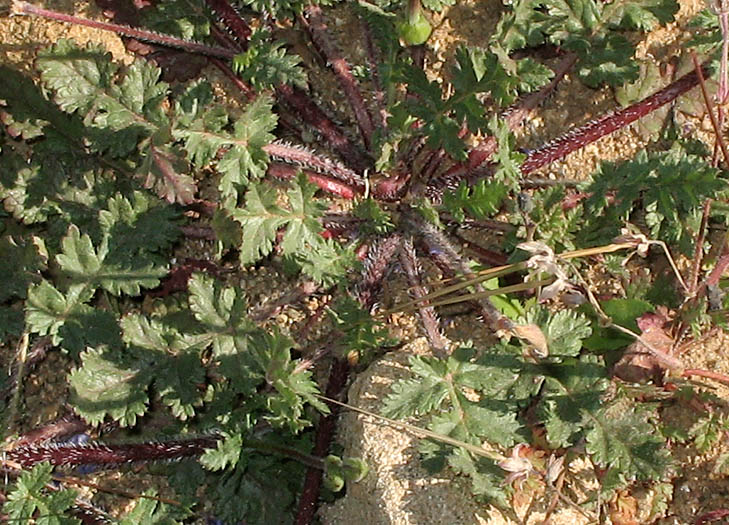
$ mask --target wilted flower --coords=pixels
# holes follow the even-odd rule
[[[645,259],[652,243],[644,234],[632,231],[630,228],[624,227],[626,228],[621,228],[621,235],[615,238],[612,242],[619,244],[628,243],[634,245],[638,254]]]
[[[540,302],[544,302],[557,297],[564,291],[572,291],[577,289],[569,280],[566,272],[559,263],[559,261],[552,249],[542,242],[533,241],[519,244],[518,248],[533,254],[526,262],[528,268],[555,276],[555,281],[549,285],[543,288],[540,294]]]
[[[519,480],[521,482],[525,481],[533,472],[536,472],[532,464],[527,458],[522,456],[522,450],[529,447],[523,443],[515,446],[512,451],[511,456],[499,462],[498,465],[501,469],[511,473],[505,478],[505,484],[510,484],[515,481]]]

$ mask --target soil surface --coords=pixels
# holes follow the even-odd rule
[[[418,464],[417,437],[362,416],[347,414],[341,418],[339,436],[345,455],[361,456],[370,464],[371,473],[362,483],[349,487],[346,497],[320,511],[321,521],[327,524],[489,524],[514,523],[509,518],[471,500],[466,480],[428,475]],[[729,509],[729,480],[715,469],[718,456],[729,451],[725,439],[704,455],[691,446],[674,445],[671,450],[679,465],[670,506],[656,523],[666,525],[695,523],[696,517],[713,510]],[[29,74],[36,52],[61,38],[73,38],[79,43],[93,42],[103,44],[117,59],[129,63],[133,58],[119,38],[111,33],[26,17],[7,17],[0,15],[0,61]],[[590,90],[568,75],[554,95],[539,108],[520,133],[520,147],[532,148],[616,107],[615,94],[611,89]],[[499,17],[498,1],[461,1],[433,18],[437,28],[427,45],[431,76],[443,75],[438,61],[451,57],[457,44],[483,45]],[[409,355],[430,352],[423,340],[417,337],[416,321],[406,315],[391,319],[392,334],[409,342],[404,348],[381,359],[358,376],[349,391],[349,403],[377,413],[392,381],[407,375],[405,364]],[[26,417],[21,417],[21,432],[66,414],[66,381],[61,371],[71,369],[72,363],[63,356],[53,352],[29,377],[24,392]],[[591,173],[599,161],[627,159],[646,146],[645,130],[638,125],[602,139],[537,174],[552,178],[582,179]],[[663,63],[673,60],[680,69],[682,44],[687,39],[686,22],[705,5],[701,0],[681,0],[682,7],[675,23],[642,37],[637,35],[639,58]],[[681,357],[690,368],[701,368],[729,374],[728,336],[719,333],[689,346]],[[49,0],[42,6],[92,18],[104,18],[94,3]],[[696,119],[690,103],[683,103],[685,128],[710,141],[708,116]],[[589,523],[588,519],[568,505],[561,503],[549,524],[560,525]],[[140,492],[146,481],[135,475],[112,474],[103,482],[108,486]],[[541,523],[548,500],[515,502],[515,514],[522,520],[528,506],[534,506],[527,523]],[[478,337],[480,324],[473,318],[456,325],[448,334],[453,340]],[[260,286],[272,290],[283,278],[269,273],[249,276]],[[689,428],[698,415],[684,411],[669,415],[679,428]],[[340,8],[331,16],[338,21],[332,24],[343,37],[347,34],[348,15]],[[729,401],[729,390],[722,384],[705,381],[722,400]],[[3,366],[12,359],[13,349],[0,344]],[[124,510],[124,504],[116,499],[108,501],[108,509],[115,514]],[[639,494],[632,494],[639,509],[635,516],[647,516]],[[210,79],[219,77],[210,67],[203,74]],[[695,89],[685,98],[697,100],[699,95]],[[575,463],[569,466],[576,472],[585,466]],[[595,481],[585,476],[586,487]],[[392,303],[402,298],[392,297]]]

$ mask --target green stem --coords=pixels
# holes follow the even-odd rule
[[[421,10],[421,4],[420,0],[408,0],[407,17],[410,24],[414,24],[418,21]]]
[[[12,397],[8,407],[5,427],[4,431],[0,431],[0,439],[5,439],[13,425],[16,416],[18,411],[23,383],[23,377],[25,373],[25,366],[29,341],[29,336],[26,331],[22,336],[18,344],[17,351],[17,371],[15,375],[15,382]]]
[[[324,459],[320,457],[315,456],[301,452],[293,448],[279,445],[275,445],[261,440],[253,439],[247,439],[243,441],[243,446],[247,448],[251,448],[259,451],[278,454],[295,460],[309,467],[318,469],[323,471],[325,467]]]

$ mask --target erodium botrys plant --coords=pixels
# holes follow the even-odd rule
[[[717,228],[726,223],[726,182],[703,147],[663,116],[650,148],[628,162],[604,165],[585,183],[530,177],[538,169],[665,107],[710,77],[711,58],[647,93],[652,66],[635,61],[635,35],[674,20],[677,2],[519,0],[506,5],[486,47],[459,46],[447,57],[442,80],[432,77],[429,15],[448,9],[453,0],[350,2],[333,10],[357,30],[343,52],[332,35],[330,2],[170,0],[142,8],[110,1],[100,2],[111,22],[84,19],[15,1],[10,12],[109,30],[130,38],[128,48],[145,56],[122,68],[100,47],[61,40],[36,55],[34,80],[5,65],[0,72],[0,115],[2,119],[0,264],[6,281],[0,292],[0,335],[13,363],[3,391],[7,438],[3,469],[17,481],[5,492],[5,519],[64,523],[113,520],[65,486],[89,486],[68,468],[113,470],[124,464],[147,464],[163,473],[174,498],[136,492],[140,502],[121,522],[192,521],[211,516],[229,523],[311,523],[325,479],[328,497],[367,474],[362,461],[330,454],[337,404],[350,376],[381,350],[395,347],[382,320],[395,311],[415,310],[434,356],[411,360],[415,378],[397,383],[383,410],[390,417],[424,416],[429,426],[424,464],[465,474],[477,495],[507,511],[514,491],[552,489],[565,500],[571,483],[566,465],[576,456],[589,458],[601,488],[580,503],[586,513],[622,509],[620,502],[637,483],[656,487],[656,517],[670,496],[671,462],[660,411],[667,403],[697,403],[699,389],[681,378],[708,374],[684,365],[677,350],[689,333],[701,334],[724,309],[721,275],[729,260]],[[531,151],[519,151],[513,133],[568,73],[590,87],[618,87],[626,105]],[[61,352],[75,363],[67,379],[73,416],[18,436],[24,410],[23,379],[50,352]],[[495,336],[489,344],[450,340],[435,309],[462,301]],[[686,437],[705,445],[726,426],[717,401],[702,400],[704,412]],[[720,16],[707,12],[697,19],[696,47],[708,57],[725,43]],[[646,256],[672,262],[675,271],[637,278],[613,252],[628,250]],[[400,275],[413,301],[384,310],[383,283],[389,275]],[[610,297],[599,296],[583,273],[591,265],[623,284]],[[287,291],[246,277],[253,267],[286,275]],[[201,77],[215,67],[235,90],[220,102],[215,87]],[[303,310],[299,323],[271,322],[281,311]],[[670,253],[692,260],[689,275],[683,279]],[[473,231],[498,235],[488,249],[473,242]],[[444,278],[431,294],[426,275]],[[259,305],[248,298],[261,293],[274,298]],[[192,457],[199,462],[152,462]],[[646,352],[646,367],[633,359]]]

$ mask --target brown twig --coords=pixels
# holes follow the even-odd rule
[[[729,376],[721,373],[707,370],[697,369],[685,369],[682,373],[682,377],[688,377],[695,376],[702,377],[714,380],[722,383],[729,386]]]
[[[713,105],[706,89],[702,67],[699,62],[695,52],[691,49],[691,55],[695,70],[698,79],[702,94],[713,129],[724,158],[724,164],[725,168],[729,166],[729,154],[713,109]]]
[[[699,275],[703,258],[703,249],[712,203],[710,198],[705,201],[703,209],[702,219],[697,239],[695,243],[694,255],[692,265],[688,286],[688,293],[689,297],[693,297],[697,296],[698,288]]]

